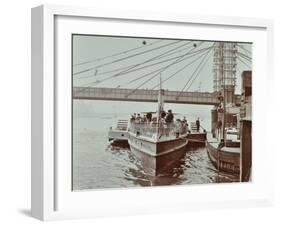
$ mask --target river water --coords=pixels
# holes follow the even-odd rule
[[[204,184],[218,182],[218,178],[224,182],[232,182],[233,180],[227,176],[223,176],[218,177],[218,173],[209,158],[205,147],[197,148],[189,148],[184,157],[180,159],[176,167],[169,169],[169,171],[157,177],[146,174],[141,164],[130,151],[129,148],[113,147],[109,144],[107,137],[108,128],[116,125],[117,120],[121,118],[126,119],[125,114],[115,114],[117,113],[106,114],[96,113],[89,116],[74,115],[73,122],[73,190],[103,189],[104,188],[119,188],[147,186],[168,185],[199,184]],[[210,122],[207,116],[204,120],[201,115],[202,125],[209,130]]]

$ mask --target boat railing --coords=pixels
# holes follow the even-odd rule
[[[187,133],[188,129],[187,125],[183,125],[180,123],[170,122],[172,123],[163,123],[159,124],[155,122],[141,122],[137,123],[135,122],[131,122],[129,129],[129,131],[136,134],[136,135],[140,135],[148,137],[152,137],[156,135],[154,134],[159,134],[159,136],[178,136],[178,135]]]

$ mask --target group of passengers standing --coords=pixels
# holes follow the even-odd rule
[[[159,127],[159,131],[161,135],[164,135],[169,136],[170,131],[172,131],[179,135],[180,134],[184,134],[188,132],[190,133],[190,130],[189,130],[187,121],[185,116],[183,119],[178,119],[174,120],[174,115],[171,109],[167,111],[169,112],[162,111],[160,114],[159,122],[157,122],[157,117],[153,117],[152,113],[147,113],[142,116],[139,114],[134,113],[131,117],[130,121],[133,125],[138,127],[137,124],[146,124],[150,125],[152,127]]]

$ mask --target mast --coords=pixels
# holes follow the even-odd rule
[[[159,85],[158,100],[158,115],[160,120],[161,116],[160,113],[161,115],[161,113],[164,109],[164,100],[163,98],[164,90],[162,90],[162,78],[160,73],[159,80]]]
[[[157,118],[157,140],[159,136],[159,131],[161,116],[162,111],[163,113],[164,107],[164,100],[163,96],[164,94],[164,90],[162,90],[162,83],[161,72],[159,75],[159,86],[158,97],[158,101]]]

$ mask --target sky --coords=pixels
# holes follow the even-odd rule
[[[159,83],[159,72],[161,72],[161,78],[164,82],[161,88],[171,90],[177,90],[209,92],[213,92],[213,51],[212,47],[214,43],[213,41],[190,40],[181,40],[126,37],[95,36],[93,35],[73,35],[73,63],[73,86],[96,87],[129,88],[134,89],[139,88],[146,89],[157,88]],[[89,117],[102,114],[131,114],[135,112],[150,111],[157,109],[155,103],[144,103],[112,101],[75,100],[73,106],[74,117]],[[172,108],[174,111],[179,113],[205,117],[210,116],[210,110],[212,106],[187,105],[179,104],[164,104],[168,108]],[[245,64],[237,60],[237,82],[236,93],[241,93],[241,72],[244,70],[251,70],[250,66],[245,65],[250,63],[242,58]],[[243,54],[251,57],[252,48],[252,44],[239,43],[242,48],[237,49]]]
[[[211,92],[213,91],[213,49],[207,49],[215,43],[211,41],[159,39],[128,37],[96,36],[92,35],[73,35],[73,86],[109,87],[118,88],[155,88],[159,82],[159,74],[156,70],[160,70],[164,89],[173,90],[177,90]],[[240,93],[241,87],[241,72],[244,70],[250,70],[250,63],[246,60],[240,57],[246,64],[237,59],[237,84],[236,93]],[[239,48],[238,51],[251,57],[251,44],[243,43],[239,43],[243,48]],[[182,59],[175,58],[183,55]],[[123,73],[127,71],[133,71],[130,73]],[[191,56],[187,53],[194,53]],[[144,69],[137,70],[142,67]],[[197,67],[199,71],[195,71]]]

